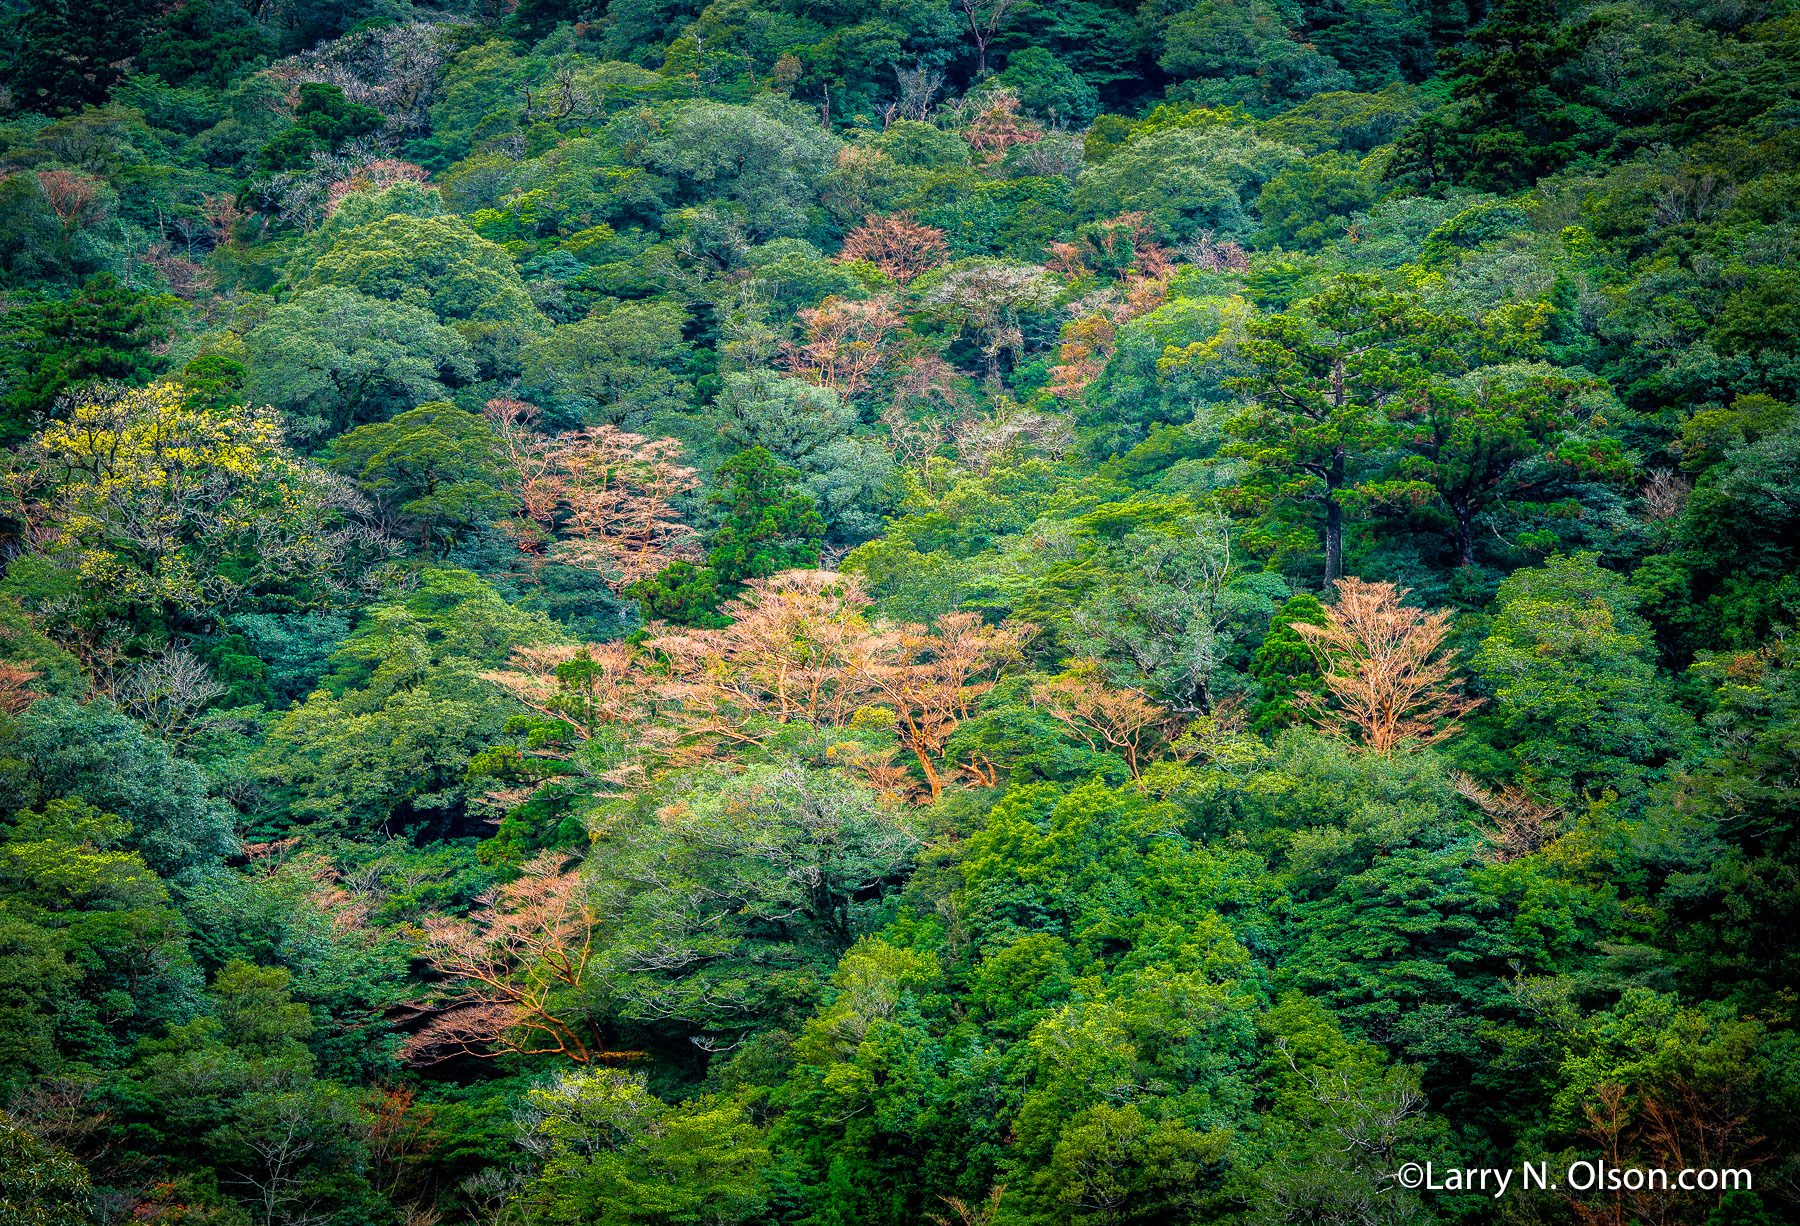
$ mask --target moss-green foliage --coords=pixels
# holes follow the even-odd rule
[[[122,287],[109,273],[93,277],[69,298],[26,307],[10,315],[0,371],[5,373],[10,388],[4,403],[6,438],[17,439],[27,432],[32,417],[51,411],[59,396],[98,379],[143,385],[164,367],[156,348],[169,338],[170,302],[165,298]]]
[[[268,172],[301,171],[309,169],[314,154],[334,152],[346,142],[378,130],[383,121],[381,113],[372,108],[347,101],[340,86],[309,82],[300,86],[298,101],[293,111],[293,124],[262,149],[258,158],[261,169]]]
[[[25,1226],[48,1226],[93,1221],[91,1185],[86,1171],[73,1157],[42,1142],[22,1126],[8,1120],[0,1140],[0,1220]]]

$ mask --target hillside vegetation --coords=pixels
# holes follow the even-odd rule
[[[1790,0],[1142,0],[0,0],[0,1222],[190,1226],[1411,1226],[1773,1226],[1800,1211],[1800,18]],[[1521,1187],[1520,1164],[1752,1171],[1754,1188]],[[1406,1187],[1412,1163],[1514,1171],[1507,1193]]]

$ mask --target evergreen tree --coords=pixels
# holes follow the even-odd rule
[[[0,420],[0,439],[12,442],[28,433],[33,415],[48,413],[61,395],[89,382],[109,379],[142,386],[164,367],[157,347],[171,336],[172,300],[122,286],[110,274],[100,273],[66,301],[44,302],[12,313],[0,351],[0,371],[10,383]]]
[[[1293,706],[1293,697],[1300,691],[1317,688],[1320,684],[1314,654],[1300,633],[1292,628],[1295,622],[1325,625],[1324,609],[1317,597],[1302,593],[1289,599],[1271,618],[1267,632],[1253,659],[1250,672],[1258,683],[1257,699],[1250,710],[1251,729],[1261,734],[1270,735],[1297,722],[1298,716]]]
[[[678,560],[658,574],[633,584],[628,592],[639,600],[647,618],[687,625],[720,625],[718,605],[738,592],[747,579],[766,577],[784,570],[817,566],[825,525],[809,496],[788,493],[788,485],[801,474],[778,464],[768,450],[759,446],[741,451],[717,470],[726,484],[710,493],[708,501],[725,509],[725,519],[713,535],[705,567]]]

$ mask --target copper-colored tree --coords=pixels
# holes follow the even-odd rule
[[[40,676],[39,672],[8,663],[0,663],[0,714],[13,715],[22,711],[42,695],[38,692],[30,689],[28,683]]]
[[[1453,676],[1455,656],[1442,650],[1452,616],[1447,609],[1430,612],[1400,604],[1408,589],[1346,577],[1337,581],[1338,602],[1326,609],[1326,624],[1292,623],[1292,628],[1304,638],[1318,662],[1320,677],[1330,696],[1314,693],[1300,695],[1301,705],[1312,712],[1322,728],[1376,753],[1387,753],[1407,743],[1430,744],[1452,735],[1460,726],[1459,719],[1483,701],[1460,694],[1461,680]]]
[[[107,211],[106,199],[102,194],[99,180],[77,172],[62,170],[42,170],[35,175],[45,200],[63,223],[65,230],[72,232],[89,227],[104,219]]]
[[[872,377],[888,358],[893,336],[904,324],[890,297],[880,296],[858,302],[832,297],[826,298],[818,307],[797,312],[804,329],[804,340],[798,344],[783,344],[783,366],[805,379],[850,399],[867,390]]]
[[[992,1187],[984,1201],[973,1205],[956,1197],[944,1196],[939,1197],[957,1216],[957,1222],[943,1215],[932,1213],[925,1215],[937,1226],[992,1226],[998,1219],[998,1212],[1007,1185],[999,1184]]]
[[[502,1054],[559,1055],[581,1065],[623,1056],[608,1050],[580,999],[596,929],[596,914],[578,872],[567,867],[564,853],[543,852],[522,866],[520,878],[482,894],[468,919],[431,915],[421,923],[421,951],[431,970],[443,980],[442,999],[417,1007],[431,1019],[405,1042],[403,1053],[412,1063],[423,1065],[459,1055],[493,1057]]]
[[[674,438],[650,439],[606,425],[559,436],[555,454],[558,494],[567,515],[560,528],[565,538],[555,550],[561,560],[573,567],[600,572],[616,591],[662,568],[673,558],[694,553],[691,542],[697,531],[681,521],[676,498],[698,486],[698,472],[675,462],[683,446]]]
[[[434,1127],[435,1107],[419,1101],[413,1087],[375,1087],[368,1103],[368,1153],[370,1161],[370,1182],[394,1203],[425,1192],[427,1164],[441,1143],[441,1135]]]
[[[911,211],[903,211],[888,215],[869,215],[859,227],[845,235],[838,258],[842,260],[860,260],[868,262],[894,278],[900,285],[905,286],[919,275],[945,262],[950,253],[945,234],[938,228],[919,223]]]
[[[1170,254],[1156,239],[1154,227],[1144,212],[1126,212],[1084,227],[1074,242],[1054,242],[1048,245],[1052,256],[1046,265],[1071,279],[1096,272],[1114,277],[1122,282],[1138,277],[1163,278],[1172,270]]]
[[[621,590],[677,557],[694,556],[695,530],[681,521],[676,502],[699,483],[697,471],[676,463],[683,446],[674,438],[651,439],[605,424],[548,438],[532,428],[539,409],[523,401],[498,399],[489,401],[483,413],[494,429],[499,452],[510,471],[506,487],[517,502],[518,514],[501,524],[524,552],[542,555],[547,550],[569,566],[602,573],[614,590]]]
[[[554,440],[533,428],[541,410],[535,405],[515,399],[489,399],[483,413],[494,430],[499,452],[508,469],[506,488],[517,503],[517,513],[499,525],[525,553],[542,554],[560,501],[556,470]]]
[[[1033,704],[1064,725],[1093,750],[1115,752],[1124,757],[1134,780],[1141,777],[1141,763],[1164,737],[1170,715],[1137,691],[1108,681],[1096,661],[1081,661],[1058,677],[1036,684],[1031,693]]]
[[[360,191],[378,191],[402,183],[422,183],[429,179],[429,171],[413,163],[397,159],[381,158],[348,168],[343,175],[328,185],[325,207],[326,217],[332,215],[348,195]]]
[[[1002,668],[1021,658],[1023,646],[1037,628],[1027,623],[1010,623],[997,627],[986,627],[977,613],[951,613],[938,618],[934,634],[917,625],[885,628],[872,644],[864,676],[884,703],[893,710],[901,742],[918,762],[934,801],[942,795],[942,780],[936,764],[950,735],[991,687]]]
[[[676,703],[670,715],[682,728],[685,742],[696,749],[760,743],[770,723],[801,721],[820,727],[845,724],[872,691],[866,677],[872,632],[865,615],[871,602],[856,576],[818,570],[796,570],[749,582],[745,594],[721,607],[733,623],[722,630],[689,630],[660,636],[647,644],[671,662],[666,692]]]
[[[566,721],[584,738],[606,723],[632,723],[634,745],[675,762],[703,760],[733,749],[760,745],[784,724],[803,723],[822,728],[847,726],[861,709],[873,704],[891,708],[903,747],[916,758],[934,797],[942,793],[938,763],[945,741],[1005,665],[1016,659],[1035,626],[1016,624],[987,628],[975,614],[947,614],[933,630],[868,621],[869,598],[856,575],[797,570],[751,581],[743,595],[721,607],[731,621],[725,628],[668,630],[647,641],[641,654],[619,645],[517,650],[508,670],[485,675],[536,710]],[[882,791],[897,791],[900,777],[880,753],[859,751],[842,763],[855,775]]]
[[[846,723],[871,690],[863,675],[872,631],[865,617],[870,601],[856,576],[797,570],[749,581],[743,594],[721,607],[732,623],[722,629],[665,629],[638,650],[621,643],[515,649],[507,669],[483,675],[541,714],[565,721],[578,739],[587,739],[604,725],[631,724],[637,746],[682,759],[711,756],[724,748],[759,744],[777,725],[794,721],[829,727]]]

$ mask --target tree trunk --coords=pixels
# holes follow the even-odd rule
[[[924,748],[915,739],[908,737],[909,744],[927,779],[931,792],[933,802],[940,800],[942,788],[941,779]]]
[[[1343,512],[1336,496],[1344,482],[1344,462],[1342,449],[1334,456],[1332,465],[1325,474],[1326,485],[1324,538],[1325,554],[1325,583],[1327,587],[1343,576]]]
[[[1475,563],[1473,537],[1473,528],[1470,515],[1466,506],[1451,505],[1456,518],[1456,544],[1459,566],[1471,566]]]
[[[1342,548],[1343,529],[1342,524],[1342,509],[1337,500],[1334,492],[1327,495],[1325,525],[1325,584],[1328,586],[1343,577]]]

